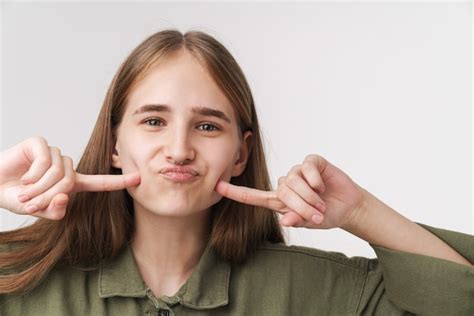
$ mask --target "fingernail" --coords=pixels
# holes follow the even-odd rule
[[[30,199],[29,196],[25,195],[21,194],[23,195],[18,196],[18,200],[23,203],[24,202]]]
[[[27,206],[25,210],[26,210],[27,213],[32,213],[36,211],[38,209],[36,205],[32,204],[31,204]]]
[[[323,218],[320,214],[316,214],[311,217],[313,218],[311,218],[314,223],[319,224],[322,222]]]
[[[323,212],[326,210],[326,206],[325,205],[321,203],[317,203],[317,208]]]

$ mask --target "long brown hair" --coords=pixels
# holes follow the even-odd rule
[[[266,190],[271,188],[257,116],[251,91],[242,70],[227,49],[213,37],[201,31],[190,31],[184,34],[173,28],[153,34],[136,47],[121,65],[113,79],[108,90],[91,137],[75,171],[85,174],[121,174],[121,170],[113,167],[111,159],[115,142],[115,131],[123,116],[128,96],[135,85],[145,76],[152,66],[183,49],[188,51],[202,63],[233,106],[241,133],[250,130],[253,134],[250,154],[246,168],[240,176],[231,178],[231,183]],[[71,194],[65,217],[59,221],[40,218],[29,226],[5,232],[0,232],[0,245],[6,245],[5,251],[0,252],[0,275],[0,293],[27,292],[35,287],[55,265],[77,265],[86,270],[93,270],[99,267],[102,260],[115,257],[132,235],[134,228],[133,200],[126,190],[111,192],[82,192]],[[233,263],[242,263],[265,241],[276,243],[285,241],[276,213],[264,208],[241,204],[224,197],[212,207],[210,243],[221,259]]]

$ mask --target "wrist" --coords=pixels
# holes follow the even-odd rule
[[[357,185],[362,194],[362,197],[360,202],[352,212],[347,222],[340,226],[341,229],[345,230],[350,233],[357,236],[361,236],[361,234],[364,230],[364,227],[369,223],[368,218],[370,209],[374,202],[375,197],[369,192],[363,188]]]

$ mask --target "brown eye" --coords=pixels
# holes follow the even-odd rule
[[[207,132],[211,132],[219,130],[220,129],[216,126],[212,124],[206,123],[205,124],[201,124],[200,127],[206,127],[203,129],[201,129]]]
[[[159,120],[161,119],[154,118],[150,118],[152,119],[148,119],[144,121],[144,123],[150,126],[162,126],[158,124],[163,121]]]

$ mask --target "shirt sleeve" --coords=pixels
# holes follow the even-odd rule
[[[446,260],[433,257],[392,250],[372,244],[370,244],[378,257],[374,259],[369,259],[364,284],[359,294],[360,299],[356,311],[356,315],[392,315],[397,308],[417,315],[463,315],[474,316],[474,268]],[[474,263],[474,236],[417,223],[447,243],[469,261]]]

